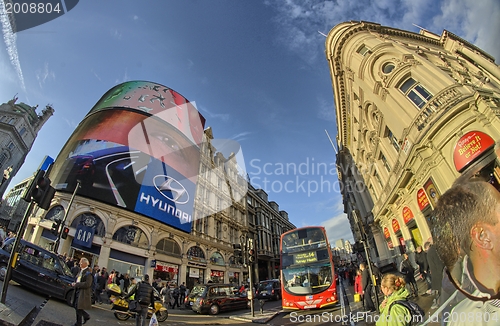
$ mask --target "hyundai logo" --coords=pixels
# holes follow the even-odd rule
[[[178,204],[186,204],[189,200],[189,194],[185,187],[181,183],[175,179],[169,176],[163,175],[156,175],[153,180],[155,187],[163,196],[172,201]]]

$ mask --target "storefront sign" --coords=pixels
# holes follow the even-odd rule
[[[78,225],[76,229],[75,236],[73,240],[73,243],[81,246],[89,248],[91,247],[95,229],[94,228],[83,225]]]
[[[459,139],[454,149],[454,155],[453,155],[455,167],[457,171],[462,172],[472,161],[478,157],[487,150],[494,146],[495,142],[490,136],[482,132],[478,131],[470,131]]]
[[[199,269],[190,267],[189,270],[189,277],[195,278],[199,278],[200,276]]]
[[[406,224],[411,221],[414,217],[414,216],[410,208],[406,206],[403,209],[402,213],[404,222]]]
[[[386,239],[389,239],[390,237],[390,233],[388,228],[386,227],[384,227],[384,235]]]
[[[218,277],[222,277],[224,276],[224,272],[222,271],[220,271],[212,270],[210,275],[213,276]]]
[[[178,267],[173,265],[169,265],[163,264],[157,261],[155,269],[157,271],[173,273],[177,273],[178,271]]]
[[[429,204],[429,200],[425,192],[426,191],[422,188],[417,191],[417,200],[419,208],[422,212]]]
[[[392,225],[394,233],[396,233],[400,230],[400,226],[398,221],[395,219],[392,220]]]

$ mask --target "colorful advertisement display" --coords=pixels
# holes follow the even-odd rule
[[[200,162],[199,146],[202,141],[205,120],[191,103],[175,91],[159,84],[142,81],[132,81],[115,86],[102,97],[78,126],[61,151],[52,169],[51,178],[57,190],[72,193],[79,182],[80,186],[76,194],[129,210],[149,217],[186,232],[191,232],[194,198]]]
[[[395,219],[392,220],[392,225],[394,233],[396,233],[400,231],[400,227],[399,222]]]
[[[453,155],[455,167],[458,172],[462,172],[469,164],[487,150],[494,146],[495,142],[490,136],[482,132],[478,131],[470,131],[460,138],[455,146]]]
[[[385,228],[383,229],[385,238],[388,239],[390,238],[390,233],[388,228],[387,227],[383,227]]]
[[[434,183],[432,178],[429,178],[425,184],[424,183],[424,188],[425,192],[429,195],[429,198],[428,198],[432,207],[435,207],[440,196],[440,194],[437,189]]]

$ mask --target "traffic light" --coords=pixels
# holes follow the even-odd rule
[[[242,248],[241,244],[233,244],[234,254],[234,258],[236,263],[242,264],[244,263],[243,256]]]
[[[59,228],[61,221],[60,219],[55,219],[52,225],[51,232],[53,234],[57,236],[59,235]]]
[[[45,171],[39,170],[36,175],[29,190],[27,197],[30,198],[37,203],[40,208],[47,210],[50,206],[50,204],[55,194],[55,189],[51,185],[51,180],[45,176]]]
[[[69,231],[69,228],[68,227],[64,227],[63,231],[61,235],[62,240],[63,239],[66,239],[68,235]]]
[[[248,250],[248,262],[250,263],[254,263],[255,261],[255,248],[254,250],[253,248]]]

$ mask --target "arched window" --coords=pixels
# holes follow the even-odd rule
[[[125,226],[116,231],[113,236],[113,240],[133,246],[146,249],[149,248],[149,242],[145,234],[141,229],[131,225]]]
[[[223,256],[218,252],[214,252],[210,258],[210,262],[213,264],[223,266],[225,265],[225,262]]]
[[[181,257],[181,250],[178,244],[173,240],[166,238],[164,238],[158,242],[156,246],[156,250],[160,253],[170,255]]]
[[[200,247],[196,246],[195,246],[188,248],[187,255],[188,259],[191,260],[203,262],[206,262],[205,255],[203,251]]]
[[[417,81],[410,77],[403,82],[399,87],[400,91],[409,99],[420,109],[432,98],[432,94],[428,91]]]
[[[47,213],[44,218],[47,220],[55,221],[54,220],[58,219],[62,221],[64,217],[65,211],[63,207],[64,206],[59,205],[52,207]]]
[[[100,218],[96,215],[92,213],[88,212],[80,215],[72,222],[71,227],[75,228],[79,225],[84,225],[88,227],[94,228],[94,235],[97,235],[103,237],[105,236],[105,228],[104,224]]]

